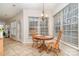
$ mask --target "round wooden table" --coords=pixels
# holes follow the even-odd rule
[[[41,45],[37,48],[41,49],[38,51],[41,52],[45,50],[46,51],[47,51],[47,47],[45,43],[46,40],[50,40],[54,38],[50,36],[36,35],[35,39],[40,40],[42,41]]]

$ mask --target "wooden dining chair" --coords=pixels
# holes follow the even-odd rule
[[[57,38],[56,38],[53,40],[49,42],[48,43],[47,47],[48,45],[48,51],[46,52],[48,52],[53,49],[53,53],[54,51],[57,56],[58,54],[58,50],[60,52],[59,44],[62,36],[63,31],[59,31],[58,34]]]
[[[37,35],[37,33],[36,32],[32,32],[32,40],[33,42],[32,47],[36,46],[35,47],[38,45],[38,41],[39,40],[35,39],[35,35]]]

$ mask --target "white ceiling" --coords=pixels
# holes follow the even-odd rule
[[[24,8],[27,9],[38,10],[42,10],[43,6],[43,4],[41,3],[14,3],[16,4],[10,3],[0,3],[0,20],[7,20],[14,16]],[[56,4],[57,3],[45,3],[44,5],[46,10],[53,10]],[[17,6],[12,6],[15,5]]]

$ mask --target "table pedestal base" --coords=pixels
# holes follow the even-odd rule
[[[43,43],[39,46],[41,47],[37,47],[39,48],[39,52],[46,51],[47,51],[47,45],[46,47],[44,40]]]

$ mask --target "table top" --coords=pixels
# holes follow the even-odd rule
[[[38,35],[33,36],[36,38],[34,39],[43,40],[50,40],[54,38],[53,36],[48,36]]]

